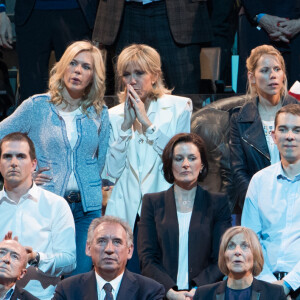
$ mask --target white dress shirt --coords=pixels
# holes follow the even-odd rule
[[[96,277],[97,287],[98,300],[104,300],[106,293],[104,289],[103,288],[106,283],[110,283],[112,287],[112,291],[113,299],[117,299],[117,297],[121,283],[124,273],[124,272],[110,282],[105,281],[100,275],[99,276],[95,270]]]
[[[2,240],[7,232],[11,230],[14,236],[18,236],[18,240],[22,245],[32,247],[34,251],[39,252],[40,256],[39,269],[48,275],[57,276],[71,272],[76,266],[75,226],[72,213],[65,199],[55,194],[41,188],[33,184],[32,188],[24,195],[20,199],[18,203],[10,199],[4,189],[0,193],[0,240]],[[55,289],[53,285],[45,291],[39,283],[31,280],[25,288],[32,294],[40,299],[51,299]]]
[[[179,290],[188,289],[189,289],[189,282],[188,259],[188,251],[189,231],[190,223],[192,212],[182,213],[177,211],[177,215],[179,228],[179,249],[178,262],[177,285]]]
[[[300,187],[300,173],[292,180],[285,175],[280,162],[263,169],[255,174],[249,184],[242,215],[242,225],[253,229],[257,234],[263,249],[264,258],[265,262],[262,273],[257,277],[259,279],[272,282],[277,280],[273,274],[275,272],[289,272],[284,279],[294,290],[300,288]]]

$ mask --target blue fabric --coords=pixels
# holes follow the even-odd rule
[[[76,119],[78,135],[78,139],[73,151],[68,141],[65,124],[63,120],[59,115],[55,106],[49,102],[50,98],[50,94],[41,94],[29,98],[22,103],[13,114],[0,123],[0,139],[12,132],[18,131],[27,133],[35,145],[38,164],[38,168],[45,167],[50,167],[50,170],[44,173],[53,177],[51,182],[44,184],[43,188],[62,196],[64,196],[67,185],[71,172],[71,157],[73,154],[74,166],[74,173],[81,194],[82,204],[84,212],[102,209],[102,182],[100,176],[104,165],[109,136],[109,127],[108,110],[105,105],[100,116],[97,115],[93,107],[88,108],[89,117],[84,114],[78,115]]]
[[[226,287],[225,298],[225,300],[250,300],[251,298],[251,296],[252,286],[249,287],[245,289],[239,290],[235,290],[228,287]]]
[[[76,247],[76,254],[77,264],[76,268],[69,276],[78,274],[88,272],[92,269],[92,261],[90,257],[85,254],[86,243],[87,239],[87,235],[89,226],[92,220],[95,218],[101,217],[101,210],[97,210],[89,212],[84,212],[82,208],[82,204],[80,203],[71,203],[69,204],[73,214],[75,222]]]

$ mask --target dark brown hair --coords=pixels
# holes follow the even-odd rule
[[[199,173],[198,178],[198,182],[203,181],[207,175],[208,171],[208,163],[205,144],[201,137],[196,134],[192,133],[180,133],[172,137],[165,147],[162,155],[163,169],[164,176],[167,182],[174,183],[175,178],[174,177],[172,169],[173,155],[175,146],[180,143],[192,143],[198,148],[203,166],[202,172]]]
[[[13,141],[24,141],[28,143],[29,147],[29,153],[31,160],[37,159],[36,158],[36,154],[34,145],[32,141],[28,136],[27,134],[19,132],[14,132],[4,136],[0,142],[0,158],[2,154],[2,146],[4,142]]]
[[[289,104],[285,106],[284,106],[280,109],[277,112],[275,116],[275,129],[276,129],[278,121],[278,116],[282,113],[287,113],[298,116],[300,117],[300,105],[298,104]]]

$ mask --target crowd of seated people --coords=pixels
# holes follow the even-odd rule
[[[247,157],[249,151],[243,148],[250,146],[259,152],[254,142],[247,142],[249,122],[256,121],[255,136],[262,136],[266,149],[274,160],[274,164],[254,175],[249,186],[242,218],[242,224],[253,229],[258,237],[249,229],[242,227],[231,228],[231,218],[226,196],[207,192],[198,185],[207,175],[208,165],[204,141],[199,136],[189,133],[192,104],[190,99],[173,95],[164,85],[160,56],[156,50],[144,44],[134,44],[125,48],[118,57],[116,70],[119,82],[120,104],[108,110],[104,103],[105,69],[101,54],[90,42],[75,42],[69,46],[59,62],[52,68],[48,93],[30,97],[9,117],[0,123],[0,169],[5,184],[0,197],[0,239],[10,240],[17,239],[26,249],[29,263],[47,275],[69,277],[62,280],[55,292],[33,280],[23,289],[40,299],[126,299],[229,299],[264,299],[272,294],[275,299],[299,299],[299,230],[297,226],[300,162],[300,108],[295,99],[286,96],[286,79],[284,62],[279,52],[270,46],[260,46],[253,50],[247,62],[249,83],[252,98],[232,116],[231,143],[233,173],[238,165],[251,180],[253,164]],[[102,200],[102,177],[111,180],[114,184],[104,217],[100,217]],[[14,294],[21,273],[9,285],[0,284],[0,292],[7,298]],[[0,271],[6,274],[13,256],[11,252],[0,257]],[[273,285],[254,279],[258,274],[264,280],[277,284]],[[275,145],[271,143],[268,131],[272,131]],[[236,178],[235,182],[239,188],[243,183]],[[222,273],[228,276],[227,280],[215,283],[224,279]],[[139,272],[139,264],[142,276],[130,271]]]

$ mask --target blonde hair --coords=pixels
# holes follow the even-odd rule
[[[50,73],[49,86],[49,90],[51,97],[50,102],[55,105],[59,105],[64,102],[62,92],[65,86],[64,81],[64,75],[71,61],[80,53],[85,51],[91,53],[93,60],[93,78],[90,84],[86,88],[83,96],[81,102],[81,107],[84,113],[88,115],[87,109],[92,105],[98,115],[100,113],[104,104],[105,82],[105,67],[102,56],[100,50],[96,47],[89,41],[78,41],[73,43],[68,47],[59,61],[55,64]]]
[[[230,271],[227,266],[225,257],[225,253],[228,245],[231,239],[236,235],[242,233],[245,239],[249,244],[253,257],[253,268],[252,273],[255,277],[260,274],[263,268],[264,260],[261,246],[257,236],[254,231],[248,228],[241,226],[237,226],[229,228],[222,237],[219,252],[218,264],[219,268],[223,274],[228,275]]]
[[[253,74],[254,74],[257,67],[258,61],[263,55],[269,55],[273,56],[277,58],[280,64],[282,70],[284,74],[284,77],[283,86],[280,92],[280,97],[285,97],[287,94],[287,80],[285,63],[283,58],[280,52],[272,46],[268,45],[261,45],[251,50],[251,55],[247,58],[246,63],[247,70]],[[251,98],[257,96],[257,92],[255,87],[252,85],[248,77],[247,86],[247,96]]]
[[[123,82],[123,75],[125,71],[129,65],[133,64],[137,66],[146,73],[158,76],[157,77],[157,81],[152,85],[152,89],[151,94],[147,96],[151,99],[156,99],[160,97],[164,94],[171,94],[172,90],[168,90],[165,86],[162,72],[161,67],[161,61],[159,53],[153,48],[147,45],[143,44],[133,44],[123,49],[119,56],[117,61],[116,74],[116,80],[118,88],[119,93],[118,94],[121,102],[124,102],[126,95],[124,90],[125,86]]]

